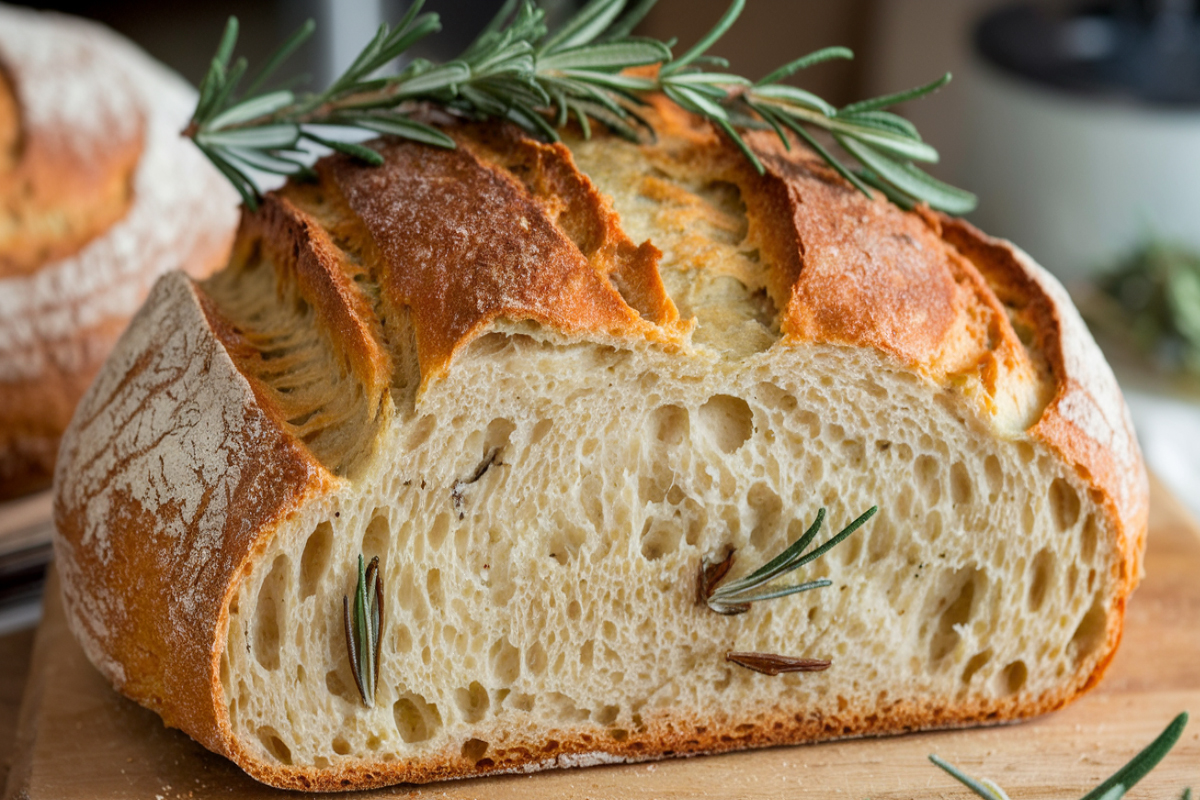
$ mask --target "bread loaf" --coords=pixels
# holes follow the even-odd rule
[[[1147,479],[1118,386],[1061,286],[1018,250],[955,219],[865,198],[808,151],[749,135],[767,170],[761,177],[726,139],[666,104],[651,109],[658,142],[641,146],[612,137],[544,145],[511,128],[445,121],[454,151],[382,138],[380,168],[335,155],[318,163],[316,182],[288,184],[243,218],[230,266],[202,283],[174,273],[161,279],[83,402],[66,436],[56,480],[57,554],[71,626],[94,663],[119,690],[270,785],[325,791],[1014,720],[1058,708],[1098,682],[1118,645],[1126,602],[1139,577],[1147,514]],[[732,580],[779,554],[827,508],[827,537],[874,504],[878,514],[798,577],[833,584],[722,616],[697,599],[701,568],[732,556]],[[344,616],[355,597],[360,555],[378,559],[383,604],[378,681],[368,708],[352,673]],[[827,671],[768,676],[727,660],[732,651],[831,660]]]
[[[194,103],[194,93],[185,83],[113,33],[83,20],[0,5],[0,500],[49,485],[59,441],[75,405],[158,275],[175,268],[204,276],[224,262],[236,223],[236,195],[196,150],[178,137]]]

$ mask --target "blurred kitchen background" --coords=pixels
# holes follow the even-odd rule
[[[970,219],[990,233],[1011,238],[1067,284],[1086,313],[1127,391],[1139,436],[1151,466],[1200,516],[1200,49],[1200,0],[1047,0],[1024,3],[1000,0],[750,0],[740,20],[712,51],[731,60],[732,69],[753,79],[806,52],[830,45],[847,45],[857,53],[854,62],[829,62],[797,75],[795,82],[837,104],[917,86],[950,70],[955,80],[938,94],[901,109],[943,156],[931,173],[980,195],[980,204]],[[227,16],[235,13],[243,24],[239,52],[258,65],[289,32],[310,16],[319,22],[317,37],[298,55],[294,68],[322,87],[354,58],[381,20],[398,20],[408,0],[308,0],[169,2],[158,0],[57,1],[25,4],[93,18],[122,32],[196,84],[202,78]],[[452,59],[500,6],[500,0],[429,0],[425,9],[440,12],[446,30],[419,45],[417,56]],[[729,0],[661,0],[639,31],[687,47],[720,17]],[[553,21],[579,5],[569,0],[543,0]],[[27,623],[36,609],[19,619],[0,613],[0,627]],[[27,561],[12,563],[14,569],[36,570]],[[0,586],[6,568],[0,546]]]

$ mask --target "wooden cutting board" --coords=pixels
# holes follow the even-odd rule
[[[1152,492],[1151,530],[1145,580],[1131,602],[1124,642],[1108,677],[1098,689],[1063,711],[1026,723],[1003,727],[781,748],[647,764],[600,767],[388,789],[359,795],[369,797],[539,799],[580,798],[789,798],[962,798],[975,797],[925,759],[933,752],[975,775],[993,778],[1016,800],[1079,798],[1155,737],[1180,710],[1194,716],[1181,741],[1155,771],[1127,797],[1177,799],[1186,785],[1200,791],[1200,531],[1175,499],[1156,483]],[[92,668],[66,628],[55,580],[51,581],[21,716],[17,757],[4,797],[32,800],[226,798],[275,798],[285,794],[253,782],[229,762],[202,749],[180,732],[164,728],[157,716],[118,696]]]

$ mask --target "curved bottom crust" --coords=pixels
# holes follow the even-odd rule
[[[898,701],[884,710],[848,711],[844,714],[826,718],[808,715],[803,711],[743,721],[665,712],[647,720],[640,730],[630,732],[623,740],[595,736],[595,731],[551,731],[543,741],[510,751],[508,757],[478,760],[473,769],[463,770],[461,752],[453,749],[423,757],[419,764],[382,763],[333,771],[284,769],[266,763],[245,752],[228,754],[239,766],[258,781],[277,788],[316,792],[358,791],[409,783],[416,784],[499,775],[527,774],[554,769],[648,762],[672,758],[722,754],[741,750],[800,745],[928,731],[982,727],[1016,723],[1057,710],[1097,683],[1098,677],[1080,690],[1063,692],[1036,705],[1022,708],[1014,701],[979,704],[975,708],[931,706]]]

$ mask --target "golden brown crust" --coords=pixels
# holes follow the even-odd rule
[[[347,354],[356,377],[366,389],[373,405],[377,404],[391,374],[387,355],[379,343],[381,336],[378,323],[366,297],[356,288],[350,276],[354,267],[345,262],[321,225],[289,200],[286,193],[268,195],[257,214],[244,216],[237,240],[239,244],[231,259],[235,267],[255,260],[254,248],[261,248],[277,270],[283,269],[286,283],[294,284],[301,298],[315,308],[323,329],[333,338],[335,350]],[[310,187],[299,187],[292,191],[303,192]]]
[[[60,479],[55,508],[57,558],[66,583],[63,594],[76,636],[97,664],[119,688],[214,750],[229,752],[229,733],[224,707],[211,702],[221,691],[218,669],[230,594],[237,578],[269,537],[262,533],[329,480],[307,452],[260,403],[255,387],[235,369],[224,343],[232,334],[185,276],[171,275],[160,282],[150,303],[135,319],[111,360],[122,367],[120,378],[105,374],[86,394],[63,446],[64,460],[76,466]],[[145,470],[148,452],[168,438],[175,458],[151,454],[158,481],[139,486],[130,476]],[[168,410],[188,421],[182,428],[169,421],[137,431],[121,423]],[[195,484],[195,454],[206,450],[213,459]]]
[[[47,125],[31,124],[22,111],[22,90],[35,91],[41,76],[29,73],[21,63],[6,63],[0,49],[0,146],[7,156],[0,159],[0,280],[35,272],[46,263],[71,256],[125,215],[132,200],[132,176],[143,149],[144,123],[137,111],[132,121],[109,119],[103,122],[111,135],[105,136],[103,145],[84,153],[69,141],[75,134]],[[67,71],[86,70],[97,54],[86,51],[71,54],[81,63],[62,63],[59,68]]]
[[[177,136],[180,105],[190,102],[187,88],[128,44],[96,25],[63,17],[0,6],[0,500],[43,487],[49,483],[60,438],[74,407],[157,274],[173,267],[204,275],[224,262],[234,222],[231,194]]]
[[[963,220],[941,217],[940,222],[944,237],[979,269],[999,296],[1032,328],[1053,376],[1054,393],[1037,423],[1028,430],[1030,436],[1050,446],[1092,486],[1092,492],[1118,533],[1117,549],[1124,556],[1112,575],[1121,588],[1106,633],[1106,656],[1080,691],[1088,690],[1100,681],[1119,645],[1126,602],[1140,580],[1149,516],[1149,480],[1129,415],[1112,372],[1099,357],[1088,330],[1061,286],[1012,244],[987,236]]]
[[[323,163],[352,210],[360,217],[386,264],[378,281],[392,306],[412,309],[423,382],[446,370],[454,353],[497,319],[532,320],[567,334],[596,333],[609,337],[677,341],[679,337],[642,318],[622,297],[608,273],[622,275],[648,313],[669,322],[673,311],[663,289],[646,276],[655,259],[652,251],[607,252],[615,249],[602,230],[581,231],[570,223],[572,211],[568,202],[563,226],[506,172],[479,159],[467,146],[445,151],[394,139],[377,144],[386,163],[377,169],[340,156]],[[538,154],[558,166],[559,187],[572,167],[563,148]],[[566,234],[573,226],[585,241],[582,250]],[[591,262],[584,253],[593,248],[596,255]],[[625,264],[611,264],[623,255]]]
[[[788,155],[764,138],[750,137],[769,170],[757,177],[726,141],[676,114],[660,116],[660,134],[692,158],[718,164],[740,188],[770,269],[768,288],[781,311],[784,346],[810,342],[874,348],[938,383],[966,377],[978,381],[981,414],[997,416],[1008,392],[1032,418],[1026,428],[1087,478],[1118,533],[1125,562],[1114,566],[1121,585],[1099,668],[1032,700],[1011,698],[973,705],[933,706],[896,699],[872,709],[849,708],[825,718],[797,708],[750,720],[734,713],[663,712],[619,738],[572,731],[499,747],[481,761],[450,750],[417,761],[321,769],[265,763],[231,737],[218,670],[233,589],[289,510],[318,496],[336,481],[285,425],[286,413],[248,371],[245,334],[181,277],[165,279],[89,397],[68,441],[58,488],[59,551],[71,620],[91,656],[122,690],[266,783],[290,788],[333,790],[692,753],[1011,720],[1056,709],[1096,683],[1116,646],[1125,599],[1135,584],[1145,529],[1146,477],[1129,427],[1097,427],[1091,406],[1106,423],[1124,411],[1119,393],[1060,288],[1010,246],[925,209],[913,214],[859,195],[803,149]],[[355,285],[356,274],[380,287],[385,309],[411,312],[422,382],[452,370],[456,352],[499,320],[532,320],[566,338],[682,349],[688,331],[663,289],[653,244],[631,242],[608,202],[578,169],[566,148],[533,142],[513,128],[448,127],[461,146],[450,152],[392,140],[375,143],[387,161],[373,170],[338,155],[319,163],[317,184],[284,188],[244,221],[233,269],[250,262],[256,246],[316,312],[317,323],[369,393],[384,389],[394,368],[368,298]],[[114,419],[108,409],[127,401],[144,408],[159,387],[181,397],[180,386],[208,387],[226,418],[221,450],[237,479],[214,476],[202,494],[250,511],[213,519],[208,533],[173,521],[189,501],[171,497],[155,506],[129,492],[140,491],[136,421],[149,415],[134,407]],[[200,356],[205,368],[186,380],[166,374],[155,384],[152,366],[170,373],[174,357],[193,364]],[[175,559],[159,566],[144,542],[161,540],[169,530],[184,544],[156,544]],[[220,540],[202,571],[190,572],[188,552]],[[102,440],[118,454],[104,467],[89,463],[89,450]],[[172,356],[154,342],[178,339],[188,345]],[[353,242],[362,264],[343,258],[342,239]],[[162,435],[193,435],[167,424]],[[184,605],[191,617],[167,624]]]

